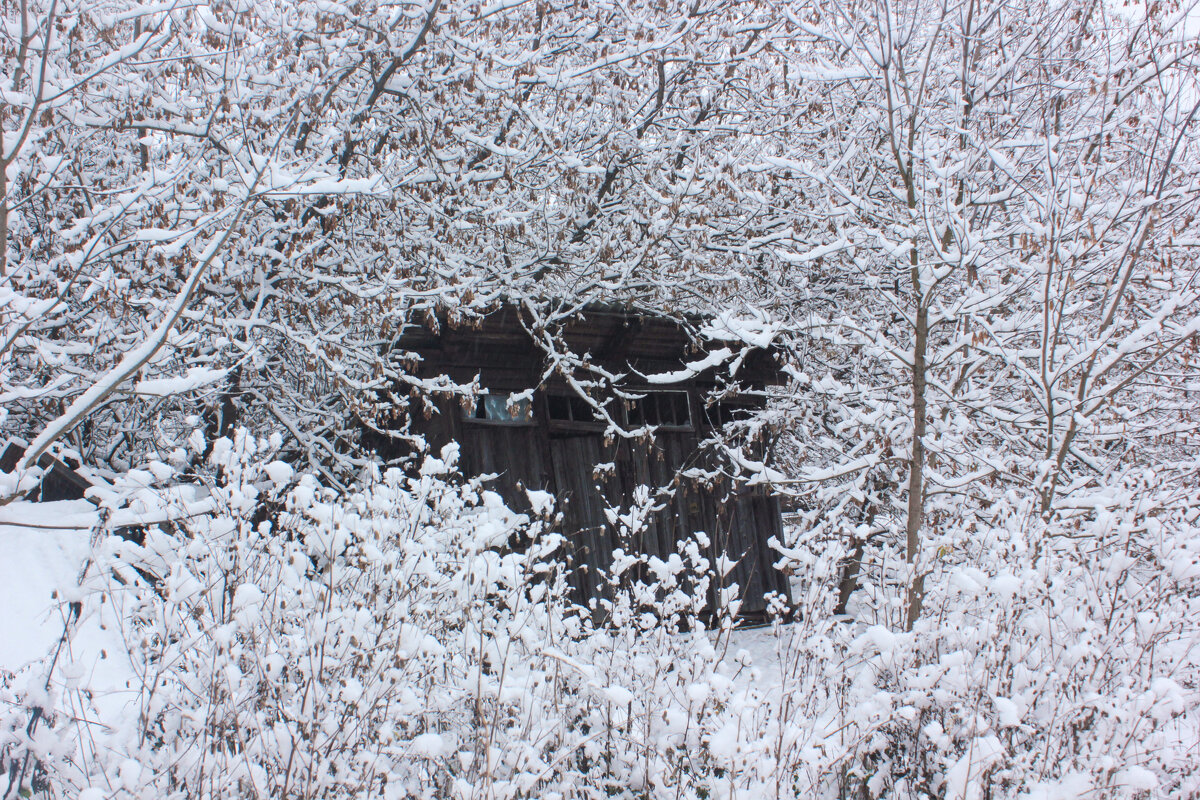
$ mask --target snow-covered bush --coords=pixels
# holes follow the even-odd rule
[[[83,586],[84,620],[101,613],[117,625],[128,649],[128,692],[115,715],[110,697],[102,729],[92,730],[70,708],[106,702],[81,690],[71,662],[57,665],[50,697],[12,696],[14,706],[53,708],[42,736],[54,746],[30,742],[15,731],[29,719],[13,713],[7,754],[30,760],[56,791],[91,789],[111,797],[410,797],[693,796],[722,766],[708,751],[736,689],[699,617],[705,582],[684,578],[683,571],[703,575],[708,565],[695,541],[669,561],[630,556],[619,559],[601,618],[568,603],[555,520],[514,514],[478,482],[456,478],[453,445],[412,471],[368,475],[357,491],[339,495],[273,458],[275,443],[241,433],[210,448],[216,479],[206,510],[168,525],[101,539]],[[653,619],[644,612],[647,596],[672,612]],[[639,517],[631,511],[622,518],[635,531]]]
[[[139,692],[117,747],[140,767],[132,771],[119,760],[103,766],[112,773],[85,776],[92,787],[122,786],[136,796],[224,797],[229,796],[318,797],[371,794],[445,796],[457,786],[486,778],[500,782],[523,773],[519,764],[497,763],[489,737],[519,722],[511,687],[542,679],[535,669],[509,663],[507,650],[540,643],[520,639],[557,617],[567,626],[571,620],[554,609],[560,581],[549,559],[560,542],[542,523],[514,515],[490,492],[445,480],[455,454],[427,460],[415,476],[392,470],[369,479],[359,491],[340,497],[270,458],[268,444],[241,433],[234,441],[218,439],[211,458],[221,469],[215,512],[146,532],[141,542],[110,538],[106,564],[89,587],[121,605]]]
[[[1048,798],[1187,797],[1200,792],[1200,679],[1200,559],[1195,490],[1179,492],[1160,487],[1153,472],[1136,472],[1106,494],[1096,495],[1094,513],[1048,522],[1018,506],[982,535],[962,536],[958,549],[942,551],[940,568],[930,577],[928,611],[908,633],[898,623],[904,600],[903,554],[891,552],[892,564],[867,565],[866,574],[889,576],[869,588],[856,610],[863,624],[833,626],[801,645],[814,658],[824,658],[824,668],[802,658],[793,662],[793,681],[819,698],[824,719],[804,723],[826,757],[794,761],[814,793],[895,798]]]
[[[453,445],[412,471],[367,475],[357,490],[340,495],[274,459],[276,444],[241,433],[210,448],[216,478],[206,500],[171,526],[97,538],[80,593],[63,595],[64,611],[81,608],[80,635],[98,624],[114,628],[129,657],[110,651],[109,671],[125,663],[124,687],[98,692],[69,636],[58,662],[4,681],[0,731],[4,768],[20,776],[4,799],[26,792],[90,798],[345,797],[506,798],[1041,798],[1182,797],[1200,791],[1197,647],[1200,641],[1200,574],[1195,493],[1158,487],[1154,474],[1133,473],[1077,519],[1044,520],[1017,503],[997,510],[996,525],[945,548],[928,582],[927,614],[903,632],[904,560],[865,564],[852,622],[833,614],[840,566],[812,539],[797,542],[787,555],[796,574],[797,619],[767,631],[705,630],[700,597],[713,573],[698,542],[684,542],[676,559],[618,554],[605,597],[588,610],[570,604],[561,565],[564,544],[547,503],[541,517],[514,514],[478,482],[457,477]],[[632,536],[645,516],[636,508],[612,510],[615,523]]]

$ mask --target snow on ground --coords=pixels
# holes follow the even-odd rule
[[[54,596],[74,595],[79,572],[88,557],[90,533],[99,520],[97,506],[86,500],[51,502],[13,502],[0,508],[0,669],[15,672],[47,654],[63,632],[64,608]],[[189,516],[211,509],[210,501],[198,496],[196,487],[179,487],[169,492],[147,493],[146,498],[134,494],[130,507],[114,512],[111,518],[111,528],[157,522],[171,516]],[[86,641],[107,652],[116,644],[122,652],[124,644],[115,638],[117,627],[92,616],[115,613],[102,606],[88,616],[74,640],[81,647]]]
[[[737,629],[728,634],[728,646],[723,659],[735,671],[734,682],[740,685],[753,686],[763,690],[777,689],[787,683],[787,669],[789,664],[794,668],[794,654],[789,646],[794,633],[793,626],[784,624],[775,629],[771,626]]]
[[[0,508],[0,669],[15,672],[47,654],[63,631],[63,611],[53,596],[55,591],[73,586],[89,551],[89,534],[97,516],[95,506],[85,500],[44,503],[15,502]]]
[[[0,672],[17,673],[16,685],[41,686],[46,679],[45,665],[63,634],[67,613],[67,603],[58,599],[78,596],[78,576],[89,555],[91,530],[98,516],[94,505],[83,500],[42,503],[15,502],[0,508]],[[133,670],[113,603],[84,603],[85,610],[54,670],[55,683],[67,682],[79,690],[66,700],[73,713],[103,720],[120,720],[128,711],[128,703],[136,697]],[[93,698],[84,705],[82,697]]]

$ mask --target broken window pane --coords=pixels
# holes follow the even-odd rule
[[[530,399],[522,399],[510,403],[510,396],[502,394],[484,394],[479,397],[473,413],[469,415],[471,419],[523,424],[532,422],[532,405]]]

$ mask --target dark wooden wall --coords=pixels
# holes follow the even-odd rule
[[[680,474],[707,458],[698,445],[709,429],[703,402],[705,386],[696,380],[654,388],[687,392],[692,428],[660,428],[653,440],[605,440],[602,424],[551,419],[546,398],[570,393],[565,384],[539,384],[545,364],[510,307],[472,330],[416,331],[401,340],[403,350],[421,355],[420,376],[446,375],[465,383],[478,376],[485,390],[504,394],[536,388],[528,425],[468,418],[457,399],[438,399],[433,416],[412,420],[412,431],[424,434],[434,450],[449,442],[458,442],[464,475],[495,474],[489,485],[516,511],[528,511],[527,489],[545,490],[554,495],[570,545],[572,592],[581,604],[607,593],[605,579],[615,548],[666,558],[677,551],[678,542],[702,530],[710,540],[709,561],[722,554],[739,562],[725,581],[740,585],[741,615],[749,621],[764,615],[767,593],[789,594],[786,577],[773,567],[776,555],[767,544],[769,537],[783,538],[778,500],[763,488],[706,487]],[[643,373],[676,371],[693,358],[686,333],[674,322],[603,312],[593,325],[578,325],[571,343],[576,352],[587,352],[621,372],[635,362]],[[638,485],[674,488],[674,493],[635,542],[622,541],[604,513],[607,505],[629,506]],[[612,464],[612,470],[596,471],[600,464]],[[715,580],[709,606],[716,601]]]

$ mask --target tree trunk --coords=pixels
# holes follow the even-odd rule
[[[924,498],[924,479],[923,470],[925,459],[924,437],[926,432],[926,355],[928,335],[928,311],[922,295],[915,243],[911,253],[912,279],[916,301],[916,308],[912,372],[912,390],[913,436],[910,456],[906,532],[906,561],[911,571],[911,580],[908,590],[905,630],[911,630],[921,613],[924,591],[924,574],[919,563],[921,529],[923,522]]]

